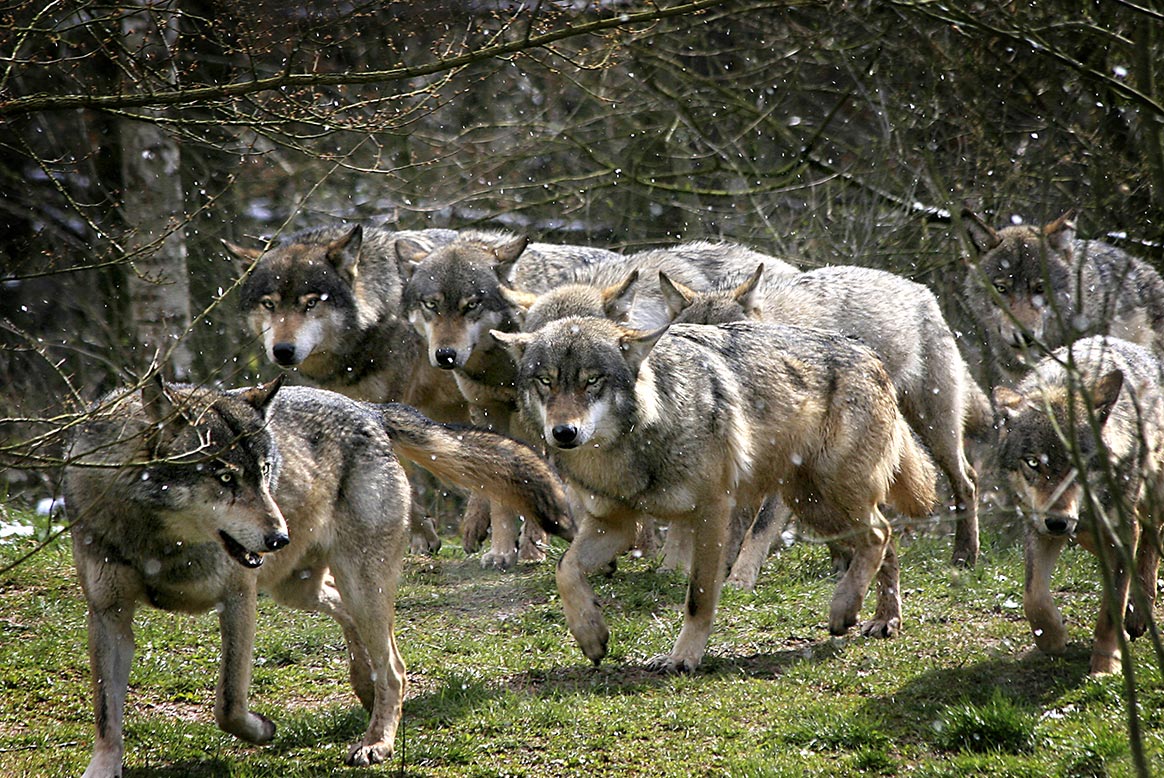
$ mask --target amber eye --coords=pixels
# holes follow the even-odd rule
[[[224,485],[230,485],[234,483],[235,477],[231,471],[227,470],[223,470],[217,474],[218,480]]]
[[[1037,471],[1041,464],[1040,458],[1030,455],[1023,458],[1023,464],[1032,471]]]
[[[424,300],[420,303],[424,308],[431,311],[435,311],[437,306],[435,300]]]
[[[551,386],[551,380],[549,376],[541,375],[536,376],[535,380],[542,385],[548,388]]]
[[[474,310],[481,306],[481,302],[478,300],[470,300],[465,303],[463,308],[466,312]]]
[[[993,284],[995,290],[1000,294],[1007,294],[1009,290],[1008,286],[1004,283],[998,282]]]

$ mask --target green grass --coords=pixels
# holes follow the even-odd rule
[[[1022,562],[1018,548],[986,547],[978,569],[958,572],[947,566],[948,541],[922,537],[902,546],[905,629],[897,639],[830,638],[826,628],[831,566],[824,547],[799,544],[768,563],[755,593],[725,590],[704,664],[693,677],[658,677],[642,670],[646,658],[668,651],[678,632],[685,581],[681,575],[659,572],[652,560],[621,559],[615,576],[593,580],[612,632],[610,655],[598,669],[585,660],[567,631],[554,586],[553,561],[504,573],[483,570],[448,541],[438,558],[409,557],[399,598],[398,640],[409,667],[409,686],[395,758],[389,765],[367,770],[341,767],[347,746],[359,738],[367,719],[348,687],[340,629],[324,617],[289,611],[261,599],[252,706],[280,724],[275,741],[266,747],[251,747],[217,730],[211,718],[218,652],[216,619],[140,610],[127,717],[127,776],[582,776],[827,776],[848,775],[1133,776],[1121,678],[1088,678],[1089,642],[1100,591],[1095,563],[1084,551],[1068,549],[1057,569],[1055,587],[1072,638],[1066,657],[1052,660],[1034,650],[1021,612]],[[66,544],[60,542],[0,578],[0,775],[75,776],[87,765],[92,739],[83,603]],[[1164,687],[1149,644],[1139,640],[1134,648],[1145,743],[1154,771],[1164,772]],[[31,539],[0,546],[0,566],[29,550]]]

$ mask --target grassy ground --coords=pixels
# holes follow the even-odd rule
[[[833,585],[825,548],[799,544],[767,564],[755,594],[725,590],[705,663],[693,677],[656,677],[641,670],[644,659],[668,651],[678,632],[685,580],[644,559],[623,559],[615,576],[595,582],[612,631],[611,654],[597,670],[588,664],[568,634],[554,587],[552,562],[502,574],[484,570],[449,543],[436,559],[409,557],[400,596],[398,638],[409,668],[409,688],[394,761],[378,769],[341,768],[347,746],[362,734],[365,716],[348,687],[340,629],[325,618],[291,612],[261,600],[252,705],[280,724],[274,744],[253,748],[218,731],[211,720],[218,648],[215,618],[140,612],[127,718],[127,776],[479,776],[516,775],[705,776],[908,775],[1079,776],[1132,774],[1122,680],[1087,678],[1088,643],[1099,596],[1095,563],[1082,550],[1068,550],[1059,567],[1055,586],[1073,638],[1067,657],[1054,661],[1034,651],[1021,613],[1022,563],[1019,549],[989,547],[973,572],[956,572],[947,566],[948,542],[925,538],[902,544],[905,632],[893,641],[828,637],[825,614]],[[88,761],[92,735],[82,598],[63,542],[0,577],[0,775],[79,776]],[[1154,771],[1164,773],[1164,686],[1148,643],[1138,640],[1135,651],[1145,742]],[[0,567],[30,548],[31,539],[0,546]]]

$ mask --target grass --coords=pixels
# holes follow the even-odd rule
[[[902,545],[905,630],[897,639],[831,638],[826,631],[827,605],[833,587],[827,551],[818,545],[796,545],[768,563],[755,594],[725,589],[705,663],[693,677],[658,677],[641,669],[646,658],[668,651],[678,633],[684,577],[658,571],[653,561],[623,558],[614,577],[594,580],[612,632],[610,655],[599,668],[589,666],[567,631],[554,586],[552,561],[503,574],[484,570],[449,543],[436,558],[409,557],[399,599],[397,636],[409,668],[409,688],[393,763],[372,770],[341,767],[346,748],[362,734],[366,716],[347,687],[343,643],[338,627],[323,617],[289,611],[262,599],[251,705],[280,724],[275,741],[266,747],[251,747],[217,730],[211,717],[219,648],[214,616],[182,616],[141,609],[127,716],[127,776],[138,776],[638,776],[812,776],[865,775],[1132,776],[1121,678],[1088,678],[1089,641],[1100,590],[1095,563],[1084,551],[1068,549],[1056,571],[1055,591],[1069,623],[1071,642],[1066,657],[1052,660],[1034,650],[1021,612],[1022,562],[1018,547],[987,547],[977,570],[956,572],[947,565],[948,542],[923,536]],[[0,578],[0,775],[76,776],[86,767],[92,740],[83,604],[66,543],[58,543]],[[1141,640],[1134,647],[1146,747],[1155,771],[1164,768],[1164,685],[1149,646]],[[31,538],[0,545],[0,566],[29,550]]]

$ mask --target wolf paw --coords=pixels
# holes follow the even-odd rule
[[[518,560],[527,563],[538,563],[546,560],[546,553],[542,546],[532,541],[531,542],[522,544],[518,554]]]
[[[698,663],[668,655],[658,655],[647,660],[644,667],[651,672],[667,675],[690,674],[694,673]]]
[[[900,631],[901,622],[899,618],[891,618],[887,619],[875,619],[865,622],[861,627],[861,634],[868,637],[881,638],[888,638],[896,636]]]
[[[502,552],[491,550],[482,555],[481,561],[481,567],[487,569],[508,570],[514,566],[517,560],[517,555],[516,551],[507,552]]]
[[[600,613],[594,616],[586,618],[581,625],[572,625],[571,629],[584,655],[597,666],[607,654],[609,638],[609,630]]]
[[[1146,633],[1148,626],[1148,620],[1141,615],[1135,608],[1133,604],[1129,602],[1125,615],[1125,630],[1129,637],[1133,639],[1140,637]]]
[[[369,745],[361,743],[351,747],[345,763],[350,766],[368,766],[385,762],[392,756],[392,746],[384,742],[380,742]]]
[[[251,712],[247,712],[243,717],[233,720],[219,719],[219,725],[220,729],[250,743],[258,745],[265,744],[273,740],[276,730],[276,724],[263,715]]]

